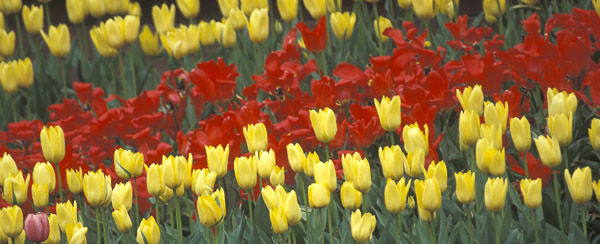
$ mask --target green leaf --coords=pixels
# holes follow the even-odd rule
[[[568,243],[572,243],[585,244],[589,243],[589,241],[586,237],[583,232],[580,228],[579,226],[572,222],[571,221],[570,229],[568,237]]]

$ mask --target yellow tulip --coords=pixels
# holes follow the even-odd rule
[[[138,152],[134,153],[128,150],[124,150],[123,148],[120,148],[114,151],[114,162],[117,175],[122,179],[127,180],[133,177],[141,176],[144,164],[144,155]]]
[[[22,13],[23,21],[27,31],[32,34],[38,34],[43,27],[44,25],[44,17],[43,19],[44,13],[43,6],[35,7],[37,6],[31,5],[31,7],[27,6],[23,6]]]
[[[591,200],[593,192],[592,185],[592,179],[590,167],[589,166],[584,168],[577,168],[574,172],[572,176],[567,168],[565,171],[565,181],[568,187],[571,196],[574,202],[581,205],[585,204]]]
[[[410,209],[414,209],[415,207],[415,200],[413,196],[408,196],[407,199],[407,204]]]
[[[454,19],[455,15],[455,11],[459,9],[458,4],[459,6],[459,0],[436,0],[436,5],[438,5],[441,13],[447,16],[451,19]]]
[[[474,110],[468,110],[464,111],[461,111],[459,119],[459,131],[460,141],[466,146],[470,147],[476,144],[480,137],[480,124],[479,117]]]
[[[71,43],[69,31],[68,27],[64,24],[61,24],[57,27],[50,25],[48,36],[42,29],[41,34],[45,41],[51,52],[55,57],[62,58],[66,56],[69,52],[71,48]]]
[[[382,148],[380,147],[378,152],[384,178],[390,178],[396,181],[402,177],[404,173],[404,163],[406,160],[406,158],[400,147],[398,145],[394,145],[394,146]]]
[[[9,94],[13,94],[18,91],[19,75],[18,63],[16,61],[12,61],[7,63],[4,62],[0,63],[0,82],[4,91]]]
[[[152,32],[148,26],[149,25],[144,25],[140,34],[139,35],[139,42],[142,49],[145,55],[150,56],[156,56],[163,52],[159,45],[159,39],[158,35]]]
[[[402,136],[403,134],[404,146],[406,151],[413,151],[418,148],[424,151],[425,156],[429,153],[429,145],[428,141],[429,137],[429,132],[427,124],[424,125],[424,132],[420,129],[418,124],[416,123],[410,125],[404,125]]]
[[[266,0],[240,0],[241,4],[241,9],[246,15],[250,15],[254,9],[268,8],[268,1]]]
[[[331,199],[330,192],[328,186],[324,184],[314,183],[308,187],[308,192],[309,204],[311,208],[320,208],[325,207],[329,205]]]
[[[423,173],[424,161],[424,156],[425,158],[423,151],[419,148],[418,148],[413,151],[411,151],[407,154],[407,158],[404,162],[405,173],[414,178],[420,177]]]
[[[285,182],[285,172],[284,167],[274,166],[270,174],[269,180],[270,180],[271,185],[275,186],[279,185],[283,185]]]
[[[287,215],[285,208],[281,207],[282,208],[277,208],[269,211],[270,220],[272,225],[273,231],[274,233],[278,234],[282,234],[286,232],[288,230]]]
[[[589,139],[591,144],[595,151],[596,150],[600,150],[600,119],[596,118],[595,118],[593,119],[592,119],[590,128],[588,130]]]
[[[313,19],[317,20],[319,19],[326,14],[327,6],[327,0],[303,0],[304,5],[306,9],[313,18]]]
[[[259,123],[255,124],[249,124],[243,128],[243,133],[248,147],[248,151],[253,154],[258,151],[262,151],[267,149],[268,142],[268,138],[266,128],[263,123]]]
[[[302,214],[297,198],[296,192],[292,189],[287,195],[287,196],[284,203],[284,207],[286,211],[287,215],[287,218],[288,226],[293,226],[300,222],[302,218]]]
[[[107,12],[105,4],[105,0],[87,0],[87,7],[89,12],[92,16],[96,18],[100,18],[104,16]]]
[[[194,170],[192,177],[193,180],[192,185],[192,191],[197,195],[208,195],[212,194],[217,176],[217,173],[213,171],[208,171],[210,170],[205,168],[201,170]]]
[[[543,165],[554,168],[560,164],[562,160],[561,155],[561,151],[559,143],[557,139],[549,136],[540,136],[534,139],[535,144],[541,160]]]
[[[499,149],[495,148],[489,140],[485,139],[481,139],[477,142],[476,151],[476,162],[478,167],[483,173],[490,174],[496,176],[500,176],[504,174],[506,169],[505,152],[505,148]]]
[[[318,112],[314,110],[310,110],[310,118],[313,129],[318,140],[326,145],[334,139],[337,132],[337,124],[335,115],[332,109],[326,108],[324,109],[319,109]]]
[[[352,34],[356,21],[356,14],[347,12],[335,12],[330,14],[330,21],[332,30],[337,39],[341,40],[343,39],[348,40]],[[386,117],[390,116],[393,117],[398,117],[394,114],[388,114],[383,115]],[[376,104],[378,104],[377,100],[375,99]],[[382,116],[378,109],[378,113]],[[394,99],[397,97],[395,95]],[[398,99],[399,101],[399,96]]]
[[[365,242],[371,239],[372,234],[376,226],[376,220],[375,216],[370,213],[366,213],[362,215],[360,210],[357,210],[351,214],[351,231],[353,239],[358,242]]]
[[[6,29],[5,27],[5,23],[4,14],[0,11],[0,26],[0,30],[4,30]],[[2,9],[0,5],[0,10],[1,10]]]
[[[568,115],[562,114],[549,115],[548,120],[548,127],[549,133],[552,137],[557,139],[561,147],[566,147],[571,143],[572,139],[573,116],[570,112]]]
[[[298,143],[294,144],[290,143],[286,147],[288,159],[289,164],[292,170],[297,173],[302,173],[307,159],[305,154],[304,153],[302,148]]]
[[[208,167],[212,172],[216,172],[218,178],[224,177],[227,173],[227,169],[229,153],[229,145],[226,145],[225,150],[220,144],[216,147],[210,146],[205,146],[206,155]]]
[[[468,171],[464,173],[455,173],[456,189],[456,194],[457,198],[460,202],[464,204],[468,204],[475,200],[475,172]]]
[[[39,184],[33,183],[31,187],[31,193],[33,202],[35,207],[38,208],[43,208],[47,206],[48,204],[49,192],[48,185],[46,184]]]
[[[340,0],[326,0],[326,8],[328,12],[337,12],[341,11],[342,7],[342,1]]]
[[[530,124],[528,120],[524,116],[520,118],[511,118],[510,123],[511,136],[514,145],[517,150],[522,153],[529,151],[531,144],[531,139]]]
[[[416,16],[421,19],[424,20],[429,20],[433,18],[437,15],[439,7],[435,0],[419,0],[417,1],[413,1],[412,6],[413,6],[413,10]]]
[[[4,182],[4,180],[12,175],[16,175],[19,171],[14,160],[12,159],[11,155],[5,152],[3,156],[0,159],[0,186],[3,186]]]
[[[594,9],[596,12],[596,13],[600,15],[600,2],[599,4],[598,0],[593,0],[590,2],[592,2]],[[537,0],[521,0],[526,4],[531,6],[535,5],[536,2],[537,4]],[[531,2],[533,3],[530,3]]]
[[[231,9],[230,12],[229,17],[227,18],[226,24],[228,24],[227,22],[229,22],[235,30],[241,30],[245,28],[247,26],[248,20],[245,14],[241,10],[236,8],[237,9]],[[226,34],[223,34],[223,39],[225,39]],[[232,35],[235,37],[235,34]],[[218,35],[216,36],[220,36],[222,35]],[[235,42],[236,41],[232,42],[235,43]]]
[[[352,181],[354,180],[354,176],[353,165],[355,161],[359,161],[363,160],[361,156],[358,152],[355,152],[351,154],[346,154],[342,155],[342,166],[344,174],[345,180],[348,181]]]
[[[49,234],[48,239],[44,242],[42,243],[47,244],[56,244],[60,243],[61,236],[60,231],[58,218],[56,214],[50,214],[50,216],[48,216],[49,224]]]
[[[87,0],[66,0],[66,7],[69,20],[72,24],[81,24],[84,20],[87,15],[88,15],[88,11]]]
[[[30,175],[28,173],[25,179],[23,176],[22,171],[19,171],[17,174],[9,176],[5,178],[3,186],[4,188],[2,198],[12,205],[19,205],[23,203],[27,200],[30,179]]]
[[[135,16],[141,17],[141,7],[139,3],[137,2],[132,2],[134,3],[129,3],[127,10],[127,14]]]
[[[577,107],[578,102],[576,96],[572,93],[568,93],[565,91],[560,92],[555,88],[548,88],[547,91],[548,115],[564,114],[566,115],[571,114],[575,114]]]
[[[433,160],[430,164],[426,172],[425,173],[425,178],[428,179],[436,179],[438,182],[441,192],[445,191],[447,187],[447,170],[445,162],[442,160],[437,163],[437,165]]]
[[[504,103],[498,102],[495,104],[486,101],[484,105],[484,117],[486,125],[494,125],[502,129],[503,135],[506,131],[509,107],[507,102]]]
[[[220,223],[224,217],[226,213],[225,206],[225,201],[224,194],[222,189],[221,189],[214,193],[216,194],[208,195],[202,195],[198,198],[197,203],[197,208],[199,219],[202,224],[208,228],[211,228]]]
[[[81,167],[77,170],[67,169],[66,171],[67,181],[67,185],[70,192],[74,194],[78,194],[82,192],[83,190],[83,185],[82,187],[83,181],[83,177]]]
[[[216,37],[213,30],[215,27],[216,23],[213,19],[209,22],[201,21],[199,25],[199,32],[204,34],[200,35],[200,41],[203,46],[209,46],[215,43],[216,39]]]
[[[87,227],[83,227],[82,223],[78,222],[75,224],[67,224],[65,233],[66,231],[67,242],[70,244],[82,244],[87,243],[86,236],[87,231],[88,229]]]
[[[256,185],[257,181],[257,174],[256,159],[253,155],[248,157],[239,157],[235,159],[234,164],[234,168],[236,180],[241,189],[250,190]]]
[[[286,22],[291,22],[296,19],[298,11],[298,0],[277,0],[277,5],[281,18]]]
[[[480,127],[480,133],[481,139],[488,140],[486,141],[490,142],[493,147],[497,149],[502,149],[503,145],[502,138],[503,140],[503,135],[502,131],[500,127],[496,125],[491,125],[481,124]]]
[[[163,156],[162,160],[163,170],[163,178],[164,184],[168,187],[172,189],[176,189],[185,182],[184,181],[186,171],[186,167],[187,161],[183,156],[178,156],[174,157],[171,155],[168,157]]]
[[[375,105],[381,125],[383,129],[389,132],[393,132],[400,126],[401,122],[401,101],[399,96],[395,96],[391,99],[385,96],[384,96],[379,103],[375,98],[374,101]]]
[[[310,152],[306,157],[306,162],[305,162],[303,171],[307,176],[311,176],[311,178],[314,174],[314,167],[318,162],[319,164],[320,160],[318,154],[315,152]]]
[[[334,192],[336,190],[337,184],[337,180],[335,170],[335,166],[334,166],[332,161],[330,159],[329,161],[316,163],[314,167],[314,174],[315,182],[327,185],[330,192]],[[370,173],[369,175],[369,180],[370,178]]]
[[[392,178],[388,178],[384,193],[385,206],[388,211],[393,214],[397,214],[402,212],[405,208],[407,195],[410,188],[411,180],[409,180],[405,185],[405,179],[402,177],[397,184]]]
[[[189,44],[186,38],[188,32],[183,29],[178,27],[178,29],[172,30],[160,35],[160,39],[163,46],[169,55],[176,59],[180,59],[189,54]]]
[[[415,191],[417,196],[421,195],[422,203],[423,208],[429,212],[434,212],[440,208],[442,203],[441,196],[441,191],[438,180],[435,178],[427,178],[423,181],[421,180],[415,180]]]
[[[117,228],[120,232],[124,233],[128,232],[131,228],[132,226],[132,222],[125,206],[119,206],[119,207],[115,209],[112,213],[113,218],[115,222],[115,224]]]
[[[250,16],[248,26],[247,24],[248,32],[249,36],[252,42],[259,44],[263,42],[267,39],[269,32],[269,17],[267,8],[263,8],[261,9],[257,9],[253,10]]]
[[[128,181],[126,184],[120,183],[116,184],[113,190],[112,189],[111,199],[112,205],[114,209],[117,209],[122,206],[126,208],[126,210],[130,210],[132,206],[132,189],[131,182]]]
[[[0,229],[4,234],[10,238],[15,238],[19,236],[23,230],[23,214],[21,208],[17,205],[13,205],[15,206],[2,208],[0,211],[0,223],[1,221]]]
[[[482,115],[483,112],[484,98],[481,85],[476,85],[473,87],[470,86],[465,88],[462,92],[458,89],[456,91],[456,96],[464,111],[470,110],[474,110],[478,115]]]
[[[160,243],[160,229],[153,216],[151,216],[147,219],[143,219],[138,228],[137,232],[136,241],[139,243],[156,244]]]
[[[21,0],[4,0],[3,3],[3,12],[6,14],[16,13],[20,11],[21,11],[22,5],[22,4]]]
[[[386,43],[388,41],[389,37],[383,34],[385,30],[389,28],[393,28],[391,21],[387,18],[383,16],[379,16],[379,18],[375,20],[374,21],[374,28],[376,31],[377,35],[376,37],[381,40],[382,43]]]
[[[594,188],[594,193],[596,197],[597,201],[599,201],[600,203],[600,180],[598,181],[594,181],[592,184],[593,190]]]
[[[261,189],[261,195],[264,201],[267,208],[267,209],[272,210],[280,207],[283,205],[287,195],[283,186],[276,186],[274,191],[273,187],[269,186],[266,186]]]
[[[36,184],[40,185],[42,184],[46,184],[49,191],[49,192],[53,192],[55,188],[56,184],[56,177],[54,169],[51,164],[47,162],[43,163],[39,162],[35,164],[33,171],[33,183]]]
[[[503,209],[505,205],[506,200],[506,196],[508,185],[506,179],[502,178],[488,178],[488,179],[485,185],[485,190],[484,195],[485,201],[485,205],[488,210],[492,212],[497,212]]]
[[[163,169],[162,165],[155,164],[151,164],[150,167],[146,166],[146,175],[147,179],[153,179],[151,180],[146,180],[148,193],[155,197],[157,197],[164,193],[166,187],[164,186],[163,179]]]
[[[340,194],[342,205],[345,209],[354,210],[355,210],[360,207],[363,201],[363,196],[361,192],[355,189],[352,183],[353,182],[345,181],[342,185]]]
[[[78,220],[77,206],[77,202],[75,200],[72,204],[70,200],[69,200],[65,203],[58,203],[56,207],[57,219],[58,224],[60,228],[64,233],[66,230],[66,226],[69,224],[76,224]]]
[[[4,58],[8,58],[13,55],[15,47],[15,39],[16,37],[14,32],[13,31],[7,32],[7,31],[3,29],[1,30],[0,31],[0,56]]]
[[[108,43],[110,47],[117,49],[121,48],[124,44],[123,27],[124,23],[122,18],[118,16],[117,17],[109,19],[108,20],[104,22],[105,33],[107,38],[107,43]]]
[[[105,2],[105,4],[106,12],[111,15],[115,15],[127,12],[128,9],[128,1],[125,2],[126,3],[125,5],[123,0],[104,0]]]
[[[175,196],[175,191],[172,189],[165,186],[164,186],[163,190],[160,196],[159,197],[163,202],[167,202]],[[183,187],[181,185],[180,187],[175,190],[183,189]]]
[[[139,28],[140,24],[140,20],[138,16],[130,15],[128,15],[123,18],[123,23],[120,29],[120,30],[123,35],[123,36],[125,43],[131,44],[132,43],[136,41],[138,37]]]
[[[525,179],[521,180],[520,184],[520,188],[523,195],[524,202],[527,207],[533,210],[537,209],[542,203],[542,195],[541,191],[542,185],[542,179],[538,178],[534,180],[529,179]]]
[[[98,171],[94,172],[90,171],[86,173],[83,179],[83,184],[84,194],[89,204],[93,207],[101,206],[109,195],[107,193],[106,185],[105,181],[106,177],[102,171]]]
[[[228,18],[229,14],[231,9],[234,9],[239,8],[239,0],[218,0],[219,7],[222,14],[224,18]]]
[[[424,199],[425,195],[430,195],[437,194],[435,191],[435,180],[430,180],[427,194],[424,194],[425,190],[425,184],[420,180],[415,180],[415,193],[417,201],[417,205],[419,217],[422,221],[426,222],[430,222],[435,216],[435,212],[431,212],[425,209],[424,204]],[[437,206],[437,203],[433,204],[434,203],[428,203],[428,206],[431,207]],[[429,196],[430,199],[435,199],[438,197],[433,196]],[[409,197],[409,205],[411,204]]]
[[[185,18],[189,19],[193,19],[194,18],[198,15],[200,8],[200,0],[177,0],[176,2],[177,6],[182,14],[183,14]]]
[[[397,2],[400,8],[407,10],[408,9],[412,7],[412,0],[397,0]]]
[[[100,55],[106,58],[114,57],[117,53],[117,49],[113,48],[109,45],[107,37],[104,23],[101,23],[100,26],[94,26],[94,27],[90,29],[89,34],[90,32],[90,37],[96,49]]]
[[[498,17],[501,17],[506,11],[506,0],[483,0],[483,5],[484,15],[487,21],[492,24],[496,22]]]
[[[34,77],[33,66],[31,61],[27,56],[25,59],[19,60],[17,62],[17,70],[19,74],[18,84],[19,86],[24,88],[28,88],[32,86],[34,81]]]
[[[152,15],[155,26],[159,34],[165,34],[170,30],[174,29],[175,13],[175,7],[174,3],[169,6],[162,4],[161,7],[155,5],[152,9]]]

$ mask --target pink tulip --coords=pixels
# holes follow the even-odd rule
[[[24,225],[24,229],[27,237],[30,241],[35,242],[41,242],[47,240],[49,233],[49,222],[48,217],[44,212],[40,212],[33,214],[28,214],[25,220]]]

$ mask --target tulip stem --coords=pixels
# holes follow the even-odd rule
[[[47,24],[48,26],[52,25],[50,16],[49,5],[47,1],[46,3],[45,1],[44,6],[46,17]]]
[[[533,228],[534,228],[535,240],[536,240],[535,243],[540,243],[539,238],[539,236],[537,226],[538,224],[536,219],[536,215],[534,210],[531,210],[532,216],[531,216]]]
[[[133,181],[134,183],[134,188],[135,206],[135,210],[134,208],[135,214],[136,226],[140,223],[139,218],[139,205],[138,201],[137,184],[137,177],[134,177]]]
[[[98,209],[96,209],[95,212],[96,217],[97,237],[97,244],[100,244],[101,242],[101,238],[100,219],[99,217],[100,213]]]
[[[104,208],[101,207],[101,212],[100,210],[102,217],[102,225],[104,237],[104,243],[107,244],[108,244],[108,234],[106,224],[105,212]]]
[[[495,242],[496,244],[500,244],[500,235],[498,227],[498,224],[496,216],[496,212],[492,212],[492,217],[494,222],[495,236]]]
[[[190,208],[190,205],[187,196],[187,191],[185,195],[187,197],[184,199],[186,206],[186,211],[189,213],[193,212],[192,208]],[[192,215],[188,215],[188,220],[190,224],[190,232],[193,233],[194,233],[194,227],[192,217]],[[193,200],[193,197],[192,198]]]
[[[158,200],[159,202],[159,198],[157,197],[156,196],[154,204],[155,206],[155,211],[156,219],[157,223],[160,223],[159,205]]]
[[[131,52],[130,57],[131,72],[131,76],[133,87],[133,95],[134,97],[137,96],[137,85],[135,69],[134,58],[132,53]]]
[[[437,242],[436,237],[434,231],[434,225],[433,218],[427,225],[430,233],[430,237],[431,243],[436,244]]]
[[[557,216],[558,214],[559,225],[561,232],[564,232],[564,228],[563,223],[562,213],[560,204],[561,200],[559,197],[558,181],[557,174],[559,173],[554,173],[553,175],[554,193],[554,197],[555,197]]]
[[[126,80],[125,77],[125,70],[123,64],[123,56],[122,51],[118,51],[118,59],[120,71],[121,77],[121,81],[124,91],[124,96],[125,98],[128,97],[129,93]]]
[[[383,55],[383,50],[382,39],[383,35],[381,30],[379,16],[378,11],[377,2],[374,2],[373,5],[374,12],[375,18],[377,22],[376,27],[376,35],[378,38],[378,47],[379,55]]]
[[[584,203],[581,207],[581,218],[583,229],[584,235],[587,240],[587,223],[586,218],[587,213],[585,208],[585,204]]]
[[[529,178],[529,173],[527,161],[526,153],[523,153],[522,156],[524,163],[524,168],[526,176],[526,178]]]
[[[11,101],[12,110],[13,114],[13,121],[18,121],[16,108],[15,101],[17,99],[12,98],[14,99],[10,99]]]
[[[20,21],[19,18],[19,14],[15,13],[14,15],[15,19],[15,23],[17,32],[17,39],[18,39],[22,38],[21,31]],[[23,43],[24,42],[19,42],[18,49],[18,57],[21,58],[24,56]],[[15,44],[16,46],[16,43]]]
[[[179,199],[177,196],[174,202],[175,204],[175,215],[177,223],[178,234],[178,238],[179,244],[182,244],[183,242],[182,227],[181,216],[181,212],[180,208]]]
[[[248,191],[248,195],[247,200],[248,201],[249,213],[251,228],[253,228],[253,219],[252,202],[252,191]]]
[[[59,71],[61,75],[61,77],[63,88],[63,98],[67,98],[67,88],[66,69],[66,60],[62,60],[61,58],[58,58],[59,64]]]
[[[333,243],[333,230],[332,225],[331,210],[331,206],[333,202],[333,200],[327,208],[328,227],[329,231],[329,243]]]
[[[395,144],[394,139],[394,132],[389,132],[390,141],[390,145],[393,146]]]
[[[304,183],[304,179],[303,175],[299,174],[298,175],[300,183],[300,187],[303,195],[304,205],[307,206],[308,206],[308,197],[306,191],[305,185]]]
[[[473,224],[471,219],[472,213],[472,212],[471,208],[469,204],[465,204],[466,208],[466,221],[468,221],[468,225],[469,241],[470,244],[473,244],[474,242],[473,232],[474,232],[473,228]]]
[[[60,168],[59,162],[57,162],[55,163],[58,179],[58,185],[59,197],[61,204],[63,201],[62,184],[62,180]]]
[[[398,230],[398,231],[393,232],[395,233],[395,239],[397,244],[401,243],[400,242],[400,239],[399,234],[403,231],[402,224],[402,214],[400,213],[397,214],[396,222]]]
[[[327,75],[328,73],[328,67],[325,55],[325,52],[321,52],[321,56],[323,72],[323,76],[322,77]]]
[[[329,161],[330,160],[329,149],[327,142],[324,147],[325,147],[325,156],[326,160],[325,162]]]

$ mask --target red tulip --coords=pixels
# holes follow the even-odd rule
[[[312,31],[304,22],[297,23],[296,26],[300,32],[307,50],[312,53],[319,53],[323,51],[326,47],[327,43],[327,28],[326,21],[325,17],[322,17]]]
[[[24,224],[24,228],[27,237],[30,241],[35,242],[40,242],[44,241],[48,238],[49,234],[49,222],[48,217],[44,212],[39,212],[34,214],[28,214],[25,220]]]

